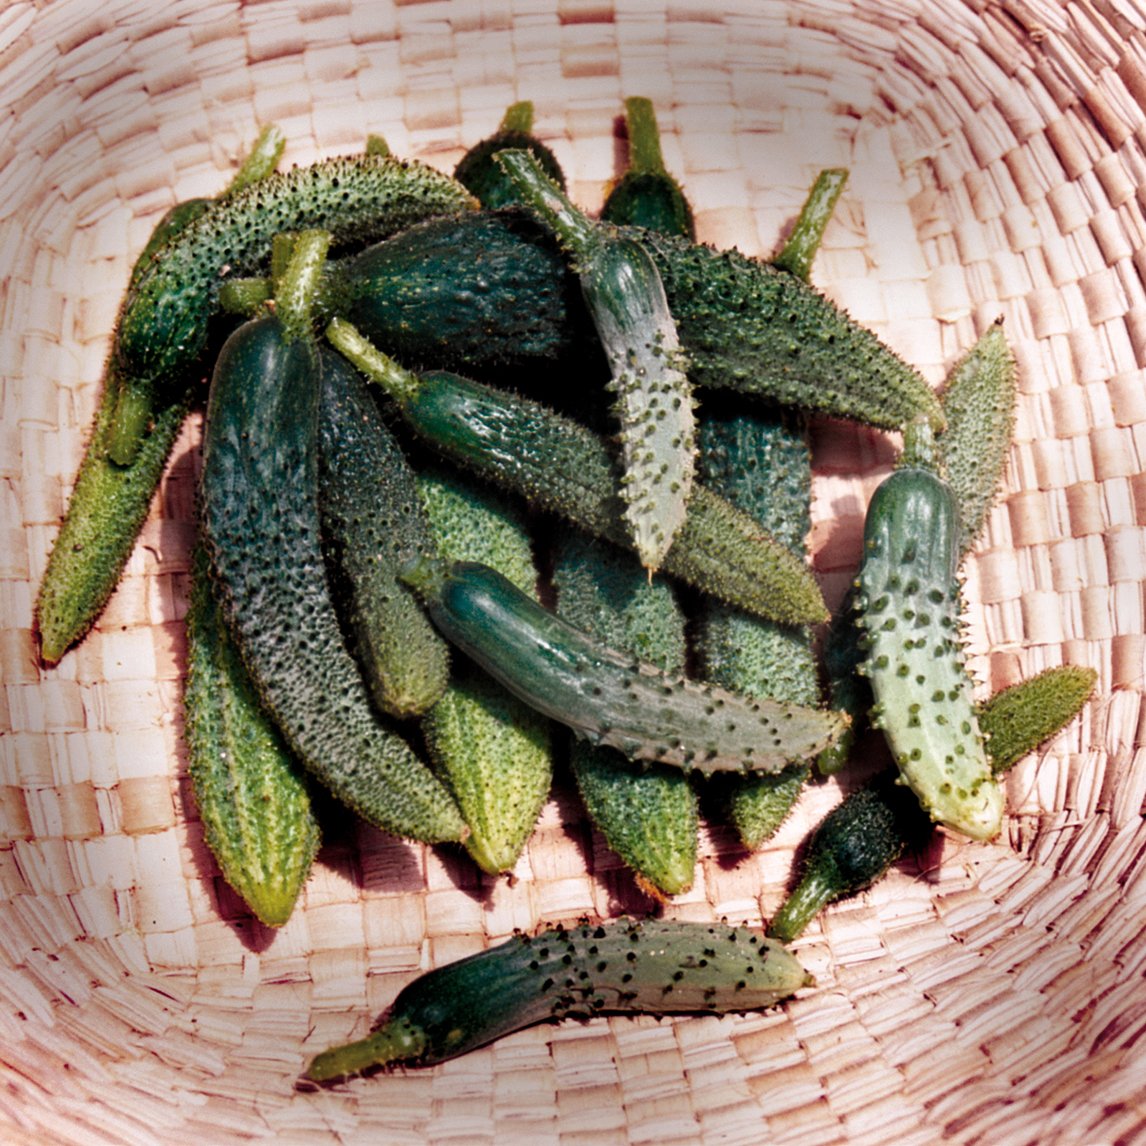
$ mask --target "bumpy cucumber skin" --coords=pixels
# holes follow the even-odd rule
[[[595,926],[588,923],[545,931],[535,936],[519,935],[489,949],[422,974],[398,994],[381,1030],[357,1043],[330,1049],[312,1060],[306,1077],[319,1082],[389,1063],[429,1065],[461,1056],[510,1033],[549,1020],[592,1017],[613,1013],[668,1015],[740,1013],[771,1008],[813,981],[787,949],[763,938],[749,928],[681,922],[621,919]]]
[[[516,865],[550,791],[553,772],[553,736],[550,722],[463,658],[455,658],[447,691],[421,721],[431,762],[453,795],[470,829],[464,846],[481,869],[492,875],[509,871]],[[419,472],[419,494],[431,524],[438,555],[447,560],[480,560],[497,569],[522,591],[535,595],[538,578],[528,533],[519,514],[498,495],[441,472]]]
[[[410,717],[427,711],[444,693],[449,672],[449,646],[437,635],[412,591],[398,577],[404,563],[434,553],[433,539],[419,497],[415,475],[387,425],[366,380],[333,350],[322,350],[322,399],[320,413],[319,502],[324,545],[339,575],[349,636],[380,708],[396,717]]]
[[[951,370],[940,395],[948,425],[941,439],[946,479],[955,493],[959,505],[962,530],[962,550],[967,551],[977,539],[996,500],[1012,442],[1017,392],[1016,364],[1000,323],[993,323]]]
[[[744,410],[742,402],[721,408],[719,402],[702,417],[699,435],[700,476],[707,485],[759,521],[763,528],[801,558],[806,554],[806,538],[810,528],[811,458],[803,416],[793,411]],[[813,706],[821,703],[818,674],[810,630],[805,626],[781,625],[746,614],[719,602],[703,602],[694,631],[699,675],[733,691]],[[758,849],[784,822],[802,791],[810,770],[806,763],[797,762],[777,773],[737,778],[728,794],[728,816],[746,849]]]
[[[411,570],[409,577],[421,593],[432,618],[449,640],[527,703],[593,742],[617,748],[632,759],[656,760],[705,774],[715,771],[777,770],[793,759],[815,755],[840,732],[840,721],[830,713],[773,702],[751,700],[686,679],[676,678],[615,652],[538,604],[490,567],[461,562]]]
[[[911,787],[932,819],[974,839],[990,839],[1000,831],[1004,796],[992,773],[959,643],[958,507],[950,487],[931,470],[907,465],[894,471],[876,490],[867,511],[858,610],[867,648],[864,670],[872,686],[874,701],[872,723],[883,730],[904,782]]]
[[[288,921],[320,843],[320,828],[311,806],[310,791],[301,767],[265,710],[242,663],[214,597],[203,548],[198,547],[193,558],[189,608],[186,618],[188,648],[184,708],[190,779],[206,840],[222,874],[262,923],[279,927]]]
[[[633,872],[638,886],[658,900],[686,892],[693,883],[697,855],[698,797],[688,777],[677,769],[662,765],[634,766],[613,751],[576,738],[570,746],[570,763],[584,806],[608,845]],[[611,647],[630,654],[666,672],[683,673],[687,654],[685,615],[670,584],[661,579],[649,579],[634,556],[575,532],[559,540],[552,571],[558,614]]]
[[[528,131],[502,129],[470,148],[455,167],[454,178],[471,192],[485,208],[493,209],[516,205],[519,201],[519,195],[513,183],[493,159],[498,151],[519,149],[530,151],[549,177],[562,189],[566,186],[564,173],[558,160],[552,150]]]
[[[432,842],[462,839],[466,827],[447,791],[401,738],[380,724],[357,664],[345,646],[324,570],[317,495],[320,362],[317,346],[307,337],[286,341],[280,320],[272,315],[243,324],[225,343],[215,367],[207,415],[201,493],[202,526],[214,573],[223,590],[230,626],[262,698],[301,760],[340,799],[373,824],[397,836]]]
[[[607,444],[594,433],[538,403],[455,375],[436,371],[422,375],[416,393],[402,404],[403,412],[417,433],[442,454],[506,489],[520,494],[534,505],[559,514],[590,533],[627,547],[630,541],[621,519],[616,470]],[[822,596],[806,565],[782,546],[763,535],[758,523],[700,485],[694,482],[685,520],[661,566],[663,572],[759,615],[796,623],[820,621],[827,616]]]
[[[676,329],[657,269],[640,243],[628,237],[605,237],[577,260],[583,293],[609,363],[613,414],[616,419],[621,467],[621,497],[625,507],[624,519],[635,550],[646,568],[658,570],[683,522],[695,471],[695,418],[691,384],[686,374]]]
[[[475,206],[469,194],[454,181],[424,165],[381,155],[333,159],[274,175],[253,184],[196,220],[163,248],[131,286],[119,324],[115,350],[126,377],[150,379],[158,385],[180,380],[205,346],[208,326],[224,276],[254,273],[265,265],[274,235],[314,228],[330,231],[334,243],[371,241],[432,215],[455,213]]]

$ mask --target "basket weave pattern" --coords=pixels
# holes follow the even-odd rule
[[[1128,0],[1050,3],[1045,0],[818,0],[797,4],[642,4],[627,0],[197,2],[15,3],[0,12],[0,231],[3,358],[0,691],[0,1140],[24,1143],[357,1142],[710,1143],[1146,1143],[1146,715],[1142,703],[1146,645],[1146,9]],[[126,575],[96,631],[51,672],[36,666],[31,603],[81,454],[126,273],[159,215],[177,199],[218,192],[261,122],[280,125],[293,163],[358,150],[369,132],[445,171],[519,99],[534,100],[538,133],[558,152],[578,201],[596,207],[618,163],[614,125],[625,95],[655,101],[668,167],[684,179],[705,241],[769,254],[820,168],[846,165],[852,174],[815,269],[814,281],[937,383],[980,331],[1000,314],[1021,367],[1018,424],[1004,494],[966,570],[971,662],[983,695],[1056,663],[1093,665],[1099,690],[1079,721],[1010,774],[1007,830],[990,846],[940,839],[864,895],[829,909],[795,946],[819,985],[770,1015],[662,1021],[626,1018],[523,1032],[453,1064],[309,1091],[294,1084],[310,1053],[363,1032],[412,974],[543,921],[648,908],[584,818],[571,789],[559,784],[512,881],[483,878],[464,856],[402,844],[353,822],[326,843],[296,916],[277,934],[258,927],[216,874],[187,787],[180,723],[185,595],[200,423],[188,425]],[[794,816],[759,854],[744,856],[721,827],[705,828],[694,889],[666,908],[677,918],[765,920],[781,901],[802,835],[841,795],[835,782],[810,787]],[[829,604],[840,600],[856,562],[864,505],[896,454],[894,439],[850,425],[817,425],[813,555]]]

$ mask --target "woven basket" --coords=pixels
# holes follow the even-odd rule
[[[3,282],[3,753],[0,780],[0,1138],[15,1143],[636,1143],[1064,1143],[1100,1146],[1146,1142],[1146,754],[1143,711],[1146,496],[1146,198],[1146,9],[1131,0],[813,0],[796,4],[616,0],[343,0],[9,1],[0,15],[0,246]],[[1100,686],[1081,720],[1012,771],[1006,832],[989,846],[942,839],[862,896],[829,908],[795,945],[819,984],[773,1014],[723,1018],[617,1019],[528,1030],[450,1064],[314,1089],[295,1082],[311,1053],[364,1031],[414,973],[541,922],[650,908],[588,825],[568,785],[560,783],[512,880],[490,880],[452,851],[407,846],[353,823],[325,846],[296,916],[277,934],[258,927],[217,875],[187,790],[180,723],[185,593],[199,423],[188,426],[123,582],[95,633],[52,672],[37,669],[31,607],[91,418],[115,313],[130,265],[160,214],[177,199],[219,191],[261,122],[283,127],[291,163],[359,150],[368,131],[446,171],[514,99],[529,99],[581,202],[595,208],[618,164],[617,114],[633,93],[655,100],[668,164],[688,186],[704,240],[769,254],[821,167],[848,166],[852,176],[815,268],[816,282],[936,382],[999,314],[1021,364],[1021,404],[1005,492],[967,568],[971,661],[982,695],[1059,662],[1094,666]],[[793,818],[759,854],[743,855],[725,829],[705,828],[694,890],[664,908],[669,917],[763,921],[781,902],[800,839],[842,792],[834,781],[810,787]],[[894,458],[894,439],[849,425],[817,426],[814,557],[828,601],[837,603],[854,568],[865,501]]]

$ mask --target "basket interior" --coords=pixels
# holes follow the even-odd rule
[[[0,18],[0,72],[9,112],[0,126],[4,486],[0,886],[3,890],[0,1135],[22,1142],[358,1141],[701,1142],[1144,1141],[1146,758],[1143,748],[1146,295],[1142,261],[1146,62],[1143,14],[1119,3],[774,4],[488,3],[172,3],[161,10],[126,0],[103,6],[11,4]],[[160,214],[178,199],[216,193],[262,122],[284,129],[289,163],[357,151],[369,132],[447,172],[517,98],[534,101],[537,131],[563,162],[576,200],[597,208],[623,156],[617,117],[628,94],[654,100],[667,163],[689,190],[703,240],[765,256],[777,247],[819,169],[847,166],[850,180],[815,266],[814,281],[937,384],[978,333],[1000,316],[1021,368],[1018,419],[1004,492],[965,570],[970,662],[982,695],[1062,662],[1093,666],[1100,682],[1082,718],[1010,773],[1006,830],[992,845],[941,837],[864,895],[830,908],[794,946],[819,983],[777,1012],[720,1019],[617,1019],[528,1030],[450,1064],[315,1089],[295,1083],[311,1053],[364,1031],[414,973],[545,921],[652,909],[585,818],[571,783],[561,779],[512,878],[483,877],[463,853],[406,844],[336,815],[297,914],[277,933],[256,924],[216,872],[188,789],[180,712],[187,574],[201,421],[189,422],[122,583],[94,633],[50,672],[37,667],[32,604],[89,426],[126,274]],[[813,784],[775,838],[750,856],[719,823],[704,826],[694,888],[662,909],[676,918],[766,921],[789,886],[800,841],[852,780]],[[812,557],[829,604],[838,604],[854,572],[866,501],[896,457],[896,437],[841,422],[816,422]]]

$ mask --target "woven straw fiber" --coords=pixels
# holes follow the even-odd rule
[[[0,263],[3,267],[2,774],[0,778],[0,1139],[16,1143],[623,1143],[1065,1143],[1101,1146],[1146,1142],[1146,752],[1143,709],[1146,456],[1146,9],[1128,0],[810,0],[804,4],[617,0],[266,0],[8,1],[0,15]],[[655,100],[668,163],[689,188],[705,240],[768,255],[821,167],[845,165],[852,175],[815,269],[815,281],[937,383],[980,331],[1001,314],[1022,370],[1016,437],[1003,497],[966,569],[971,658],[981,695],[1064,661],[1096,668],[1099,689],[1080,720],[1011,773],[1007,828],[992,845],[941,838],[866,894],[828,909],[794,946],[819,983],[773,1014],[723,1018],[619,1019],[528,1030],[445,1066],[308,1089],[295,1082],[311,1053],[364,1031],[414,973],[545,921],[650,909],[584,819],[567,781],[559,784],[513,880],[490,880],[452,851],[407,846],[351,822],[325,846],[295,917],[277,934],[256,926],[216,873],[187,789],[180,723],[185,594],[199,423],[188,426],[122,584],[94,634],[50,672],[36,666],[31,607],[91,418],[117,306],[131,263],[160,214],[177,199],[219,191],[262,122],[282,126],[291,163],[359,150],[368,132],[383,133],[394,151],[448,170],[516,98],[534,100],[538,133],[558,152],[578,201],[596,208],[617,165],[620,101],[635,93]],[[810,788],[795,815],[758,855],[742,855],[725,829],[705,827],[694,890],[664,908],[675,918],[765,921],[782,900],[799,840],[842,793],[835,781]],[[816,427],[815,564],[830,604],[839,601],[856,561],[864,504],[895,456],[895,439],[840,423]]]

